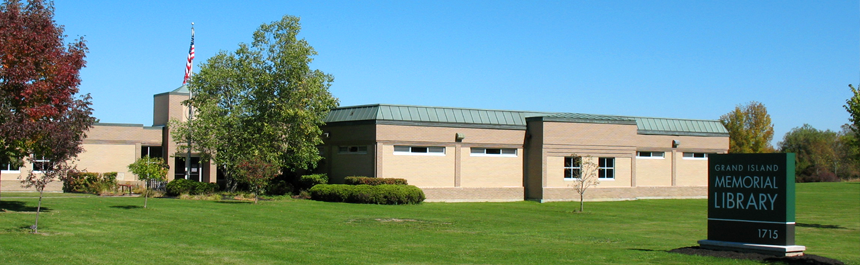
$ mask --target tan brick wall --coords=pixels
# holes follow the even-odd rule
[[[461,157],[461,187],[523,187],[523,159],[522,154],[523,150],[519,148],[515,157],[497,156],[471,156],[471,147],[463,147]]]
[[[463,187],[459,188],[421,188],[425,194],[427,202],[488,202],[511,201],[522,201],[524,198],[524,191],[522,187],[498,188],[468,188]]]
[[[682,153],[678,153],[676,160],[677,166],[677,177],[676,186],[708,186],[708,159],[685,159],[682,157]]]
[[[328,174],[331,182],[334,183],[343,183],[344,177],[351,176],[361,176],[374,177],[374,161],[375,151],[372,145],[361,145],[363,146],[367,146],[368,149],[366,154],[344,154],[338,153],[338,146],[333,146],[331,153],[331,173]]]
[[[624,200],[647,199],[670,198],[707,198],[707,187],[629,187],[625,188],[594,188],[586,190],[585,199],[587,201]],[[544,192],[545,196],[541,201],[545,202],[552,201],[579,201],[579,195],[576,191],[570,188],[545,188]]]
[[[661,159],[649,158],[635,158],[636,168],[636,186],[642,187],[653,186],[672,186],[672,160],[673,162],[672,152],[665,152],[665,156]]]
[[[432,155],[394,155],[394,145],[384,145],[382,149],[383,153],[380,155],[385,162],[383,169],[382,176],[386,178],[402,178],[407,180],[409,184],[423,188],[428,187],[454,187],[455,183],[454,173],[455,169],[453,147],[446,147],[446,151],[444,156]]]
[[[100,125],[96,125],[86,132],[87,137],[83,141],[84,143],[95,144],[128,144],[139,143],[146,145],[160,146],[162,142],[162,129],[159,128],[132,126]]]
[[[138,181],[137,177],[128,170],[128,165],[133,163],[139,156],[139,147],[133,144],[83,144],[84,151],[77,156],[79,160],[77,163],[79,170],[85,170],[89,172],[96,172],[100,173],[109,172],[117,172],[117,181]]]
[[[444,127],[418,126],[390,125],[377,125],[377,141],[382,142],[415,142],[438,143],[449,143],[454,144],[456,133],[462,133],[466,136],[461,143],[465,145],[479,144],[491,144],[499,146],[511,146],[522,147],[525,131],[521,130],[493,129],[460,128]]]

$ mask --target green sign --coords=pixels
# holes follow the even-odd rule
[[[795,154],[730,154],[709,156],[708,221],[708,240],[775,245],[794,245],[795,207]]]

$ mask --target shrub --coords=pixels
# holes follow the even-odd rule
[[[303,190],[307,190],[311,188],[316,185],[328,183],[328,178],[326,174],[314,174],[310,175],[304,175],[300,176],[298,182],[299,188]]]
[[[185,179],[176,179],[166,184],[167,194],[170,196],[177,196],[183,194],[195,195],[204,194],[211,194],[219,190],[219,186],[215,183],[199,182],[191,180]]]
[[[266,190],[266,194],[272,196],[278,196],[287,194],[291,194],[293,191],[293,186],[289,183],[283,180],[277,180],[272,182],[267,186]]]
[[[409,185],[393,185],[389,184],[371,185],[321,184],[315,186],[308,191],[311,193],[311,199],[320,201],[339,202],[361,203],[374,204],[417,204],[422,202],[425,198],[423,191],[415,186]]]
[[[97,194],[101,194],[106,191],[110,191],[115,188],[117,183],[116,179],[117,173],[115,172],[110,172],[101,174],[94,172],[71,172],[64,181],[63,186],[63,192],[76,192]]]
[[[378,178],[359,176],[350,176],[345,178],[345,184],[352,185],[380,185],[384,184],[395,185],[408,185],[407,180],[400,178]]]

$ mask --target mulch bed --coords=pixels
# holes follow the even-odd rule
[[[755,253],[751,253],[732,251],[712,250],[699,247],[685,247],[671,250],[667,252],[691,255],[708,256],[737,259],[745,259],[771,263],[780,263],[792,265],[843,265],[844,263],[838,260],[810,254],[804,254],[803,256],[793,257],[780,257]]]

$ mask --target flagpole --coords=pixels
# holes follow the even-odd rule
[[[188,117],[189,129],[187,150],[186,163],[186,171],[185,178],[190,179],[191,175],[192,165],[191,160],[192,140],[191,135],[192,129],[191,125],[193,112],[193,108],[190,102],[193,95],[191,90],[192,89],[188,88],[189,94]],[[192,21],[191,26],[192,37],[191,46],[189,52],[188,63],[187,61],[185,79],[183,83],[185,84],[190,77],[192,73],[191,69],[192,69],[194,54],[194,24]]]

